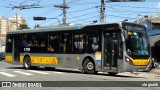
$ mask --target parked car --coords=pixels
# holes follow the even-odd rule
[[[5,54],[2,52],[0,52],[0,61],[5,59]]]

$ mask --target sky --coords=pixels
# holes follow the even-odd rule
[[[63,0],[1,0],[0,9],[0,16],[5,16],[3,17],[9,18],[13,17],[15,14],[16,13],[20,15],[26,19],[27,21],[28,26],[32,28],[37,24],[38,24],[41,26],[52,25],[59,24],[57,20],[57,19],[61,22],[59,23],[63,23],[62,18],[63,18],[62,11],[60,8],[52,7],[55,5],[61,5],[63,2]],[[150,16],[152,15],[153,16],[160,13],[160,0],[147,0],[144,2],[105,2],[105,21],[106,23],[123,21],[123,20],[128,19],[128,21],[132,22],[138,19],[140,19],[147,15]],[[71,23],[86,24],[93,23],[93,21],[97,20],[99,23],[100,13],[100,0],[66,0],[66,2],[69,8],[67,10],[67,23]],[[12,7],[16,6],[25,5],[32,5],[34,4],[38,4],[44,8],[39,8],[25,9],[21,10],[16,8],[12,9]],[[38,16],[50,18],[58,18],[56,19],[48,19],[45,21],[35,21],[34,22],[33,17]],[[104,0],[106,1],[108,0]]]

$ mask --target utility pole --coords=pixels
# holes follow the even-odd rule
[[[18,23],[17,12],[16,15],[16,28],[18,31]]]
[[[66,24],[66,9],[69,8],[66,4],[66,0],[63,0],[63,4],[61,5],[55,5],[53,6],[59,8],[63,9],[63,24]]]
[[[100,23],[104,23],[105,21],[105,14],[104,16],[105,12],[105,7],[104,0],[101,0],[101,4],[100,13]]]

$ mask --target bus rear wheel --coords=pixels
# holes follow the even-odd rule
[[[94,62],[87,58],[83,63],[83,73],[89,74],[93,74],[96,73],[95,68]]]
[[[27,58],[26,56],[23,62],[23,67],[26,69],[30,69],[31,67],[31,62],[30,57],[27,56]]]

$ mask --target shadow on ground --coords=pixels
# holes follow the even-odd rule
[[[61,69],[55,68],[57,69],[53,68],[47,68],[47,69],[43,67],[33,67],[35,68],[31,68],[31,70],[44,71],[51,71],[58,72],[71,73],[84,74],[80,71],[82,70],[74,70],[70,69],[72,70]],[[111,77],[115,77],[128,78],[145,78],[143,77],[137,77],[126,75],[116,75]],[[100,72],[102,73],[92,74],[85,74],[88,75],[92,75],[105,76],[111,76],[109,74],[105,73],[104,73]],[[8,67],[5,69],[16,69],[25,70],[23,67]]]

